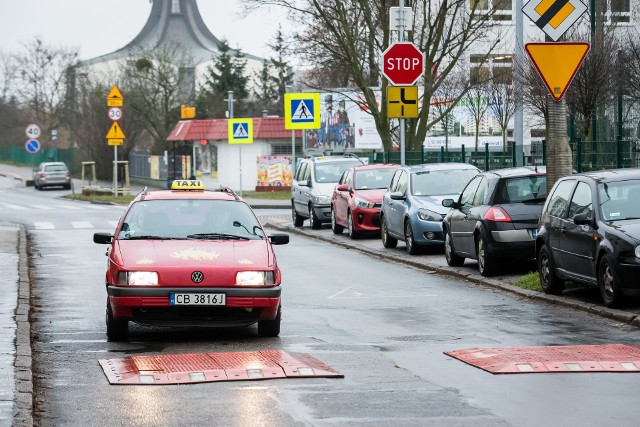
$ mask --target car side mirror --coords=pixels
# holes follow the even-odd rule
[[[94,233],[93,239],[94,243],[103,244],[111,244],[113,240],[113,235],[109,233],[105,233],[102,232],[98,233]]]
[[[348,191],[348,186],[346,184],[342,184],[337,186],[337,191],[343,192],[344,191]]]
[[[445,199],[441,201],[443,206],[448,208],[452,208],[456,207],[456,202],[453,200],[455,199]]]
[[[269,234],[269,239],[272,245],[279,245],[288,244],[289,242],[289,234],[283,233],[275,233],[270,235]]]
[[[579,225],[592,225],[593,223],[592,219],[586,214],[582,213],[584,214],[578,214],[574,216],[573,220],[574,224]]]
[[[298,182],[299,185],[305,187],[309,187],[309,180],[302,180]]]
[[[389,197],[393,200],[405,200],[405,197],[403,193],[398,191],[396,192],[394,192],[390,193]]]

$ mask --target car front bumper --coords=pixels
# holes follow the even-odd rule
[[[200,325],[237,326],[252,324],[259,320],[270,320],[276,318],[280,303],[281,287],[257,288],[222,287],[212,288],[176,287],[147,287],[141,288],[114,286],[107,286],[107,291],[114,318],[130,320],[142,324],[163,324]],[[214,306],[186,305],[174,306],[169,304],[170,293],[222,293],[226,295],[226,304],[222,306]]]
[[[352,211],[354,227],[356,231],[371,232],[380,231],[380,208],[357,208]]]
[[[322,222],[330,222],[331,220],[331,206],[330,204],[324,205],[319,205],[313,204],[312,207],[317,218]]]
[[[415,242],[421,245],[441,245],[444,243],[443,226],[442,221],[427,221],[416,218],[414,218],[411,224]]]

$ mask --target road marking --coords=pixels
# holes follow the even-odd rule
[[[75,229],[89,229],[94,228],[92,224],[90,222],[82,221],[77,221],[75,222],[71,222],[72,227]]]
[[[99,210],[104,210],[108,209],[107,207],[94,204],[87,204],[86,207],[90,209]]]
[[[82,208],[76,206],[62,205],[57,205],[56,207],[64,209],[75,210],[81,210]]]
[[[48,229],[55,229],[55,227],[53,223],[51,222],[34,222],[34,225],[35,229],[41,229],[39,230]]]
[[[10,209],[19,210],[25,210],[28,208],[21,206],[6,203],[2,203],[3,206]]]
[[[31,207],[42,210],[51,210],[55,209],[54,207],[42,205],[31,205]]]

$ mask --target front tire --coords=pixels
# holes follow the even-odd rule
[[[351,211],[347,211],[347,222],[348,228],[347,226],[349,237],[352,239],[356,239],[359,237],[359,233],[355,230],[353,222],[353,217]]]
[[[620,287],[620,281],[616,270],[614,261],[610,254],[608,254],[603,256],[599,264],[598,276],[599,280],[599,286],[603,301],[606,306],[610,308],[622,307],[624,296]]]
[[[486,239],[481,235],[478,238],[476,247],[477,251],[477,256],[479,271],[481,275],[485,277],[489,277],[495,274],[496,268],[496,260],[488,251]]]
[[[106,316],[106,331],[108,340],[113,342],[126,341],[128,336],[128,321],[120,319],[115,319],[112,312],[111,307],[107,299]]]
[[[320,219],[316,216],[313,206],[310,203],[309,208],[309,217],[312,229],[320,229],[321,227],[321,223]]]
[[[538,269],[541,286],[543,290],[546,294],[559,295],[562,293],[565,286],[565,280],[558,278],[555,272],[555,265],[549,250],[546,245],[543,245],[540,250],[537,257],[538,263]]]
[[[382,216],[381,229],[381,235],[382,243],[385,248],[394,248],[396,247],[398,242],[396,238],[391,237],[388,230],[388,225],[386,221],[386,217]]]
[[[295,227],[300,227],[302,226],[304,222],[304,218],[299,215],[296,210],[294,202],[292,202],[292,217],[293,223]]]
[[[410,222],[409,220],[405,220],[405,240],[407,252],[411,255],[415,255],[420,253],[420,246],[416,243]]]
[[[342,234],[344,227],[341,225],[337,224],[335,217],[335,211],[332,207],[331,214],[331,226],[333,233],[337,235]]]
[[[456,267],[462,266],[464,264],[465,258],[457,255],[455,252],[452,241],[452,239],[449,229],[445,233],[445,241],[444,246],[445,258],[449,266]]]
[[[278,307],[278,310],[276,318],[272,320],[264,320],[258,321],[258,334],[262,337],[278,337],[280,332],[281,324],[281,307]]]

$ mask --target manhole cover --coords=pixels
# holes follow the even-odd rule
[[[268,351],[216,353],[184,354],[148,356],[133,356],[121,359],[104,359],[99,362],[111,384],[176,384],[244,380],[259,380],[273,378],[312,377],[324,377],[343,378],[344,376],[317,359],[307,354],[290,354],[277,350],[267,350]]]
[[[640,372],[640,346],[633,346],[616,344],[608,345],[550,346],[487,348],[475,348],[451,351],[446,354],[471,365],[495,374],[519,373],[562,372]]]

